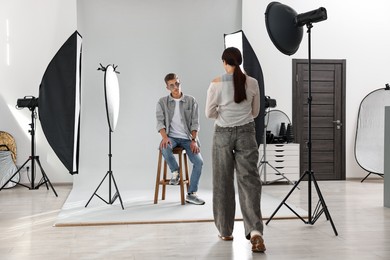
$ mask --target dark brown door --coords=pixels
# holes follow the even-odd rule
[[[311,138],[312,148],[311,155],[312,161],[311,168],[317,180],[345,180],[345,90],[346,60],[312,60],[311,65]],[[301,176],[308,168],[308,151],[309,101],[308,91],[309,89],[309,71],[308,60],[293,59],[293,124],[294,136],[297,143],[300,143],[300,161]]]

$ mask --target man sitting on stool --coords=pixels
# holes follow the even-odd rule
[[[196,195],[203,165],[203,160],[200,153],[199,142],[197,135],[199,128],[198,104],[193,96],[184,95],[181,91],[181,84],[177,74],[170,73],[165,76],[166,87],[170,94],[159,99],[156,107],[157,129],[162,138],[160,145],[160,150],[172,173],[172,177],[170,181],[170,185],[178,185],[180,180],[178,164],[173,154],[172,150],[177,146],[183,147],[186,151],[187,155],[193,166],[188,193],[186,197],[186,202],[198,205],[202,205],[206,203]]]

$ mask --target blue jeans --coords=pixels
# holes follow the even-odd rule
[[[190,161],[193,165],[193,167],[190,179],[190,184],[189,188],[188,193],[197,192],[203,164],[203,159],[200,153],[194,154],[191,150],[190,145],[192,140],[177,138],[169,137],[171,141],[171,146],[162,149],[161,152],[171,171],[172,172],[179,171],[179,166],[174,155],[173,154],[172,149],[176,147],[176,146],[180,146],[184,148]]]

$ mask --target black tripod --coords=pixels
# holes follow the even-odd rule
[[[269,113],[270,109],[268,107],[268,114],[267,111],[268,117],[268,118],[264,125],[263,140],[263,154],[258,167],[259,170],[261,168],[260,172],[260,176],[263,175],[263,179],[262,183],[266,185],[271,184],[280,180],[286,179],[288,183],[293,184],[294,184],[291,180],[286,177],[285,175],[272,165],[271,165],[267,159],[266,154],[267,153],[266,149],[267,143],[266,132],[268,125],[269,117]],[[267,181],[267,166],[268,166],[274,170],[276,175],[278,175],[282,177],[271,181]]]
[[[111,169],[111,160],[112,156],[111,149],[111,130],[109,130],[109,155],[108,153],[109,161],[109,169],[104,177],[94,192],[85,206],[86,208],[92,199],[94,197],[92,196],[97,196],[99,198],[107,204],[113,204],[117,198],[119,198],[121,205],[122,209],[124,209],[123,204],[117,185],[114,177],[113,172]],[[108,193],[109,200],[107,201],[103,198],[97,194],[97,192],[108,175],[109,179],[109,195]],[[116,193],[112,196],[111,197],[112,192],[112,181],[115,187],[116,191]]]
[[[309,73],[308,101],[308,140],[307,144],[308,152],[308,168],[296,183],[292,189],[283,200],[271,216],[266,223],[267,224],[271,221],[273,217],[281,207],[283,204],[287,207],[299,218],[306,224],[310,224],[312,225],[318,220],[322,213],[325,213],[326,219],[330,221],[334,232],[337,237],[338,234],[321,192],[319,187],[315,178],[314,172],[312,170],[312,159],[311,126],[311,106],[312,102],[311,89],[311,33],[312,23],[307,23],[308,43],[308,51]],[[306,221],[287,204],[286,205],[286,201],[295,189],[299,184],[307,175],[308,179],[308,220]],[[312,212],[312,182],[313,182],[317,192],[319,199],[317,204],[313,213]]]
[[[0,189],[1,190],[10,182],[23,186],[30,189],[30,190],[34,189],[38,189],[41,185],[45,184],[47,189],[49,189],[48,184],[49,184],[54,193],[57,198],[58,196],[55,190],[45,172],[42,167],[38,156],[35,155],[35,126],[34,121],[36,118],[35,106],[31,108],[30,107],[31,113],[31,124],[29,124],[31,128],[28,132],[30,133],[31,137],[31,154],[30,156],[25,162],[11,177]],[[29,161],[31,161],[31,173],[30,186],[28,186],[18,182],[14,182],[12,179],[18,174]],[[35,162],[37,163],[40,169],[42,174],[42,178],[41,179],[38,183],[39,184],[35,185]]]

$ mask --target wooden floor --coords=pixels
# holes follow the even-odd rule
[[[250,245],[244,237],[242,222],[236,222],[233,242],[220,241],[217,237],[217,231],[212,223],[137,225],[125,225],[70,227],[56,227],[52,226],[71,188],[67,185],[54,185],[59,197],[55,197],[52,191],[42,187],[38,190],[31,190],[21,187],[0,191],[0,260],[15,259],[154,259],[284,259],[328,259],[332,260],[341,259],[390,259],[390,209],[383,207],[383,180],[372,178],[362,183],[358,180],[319,182],[320,188],[339,235],[336,237],[330,223],[323,214],[314,225],[308,225],[298,219],[286,220],[273,220],[266,226],[264,235],[267,251],[263,254],[251,254]],[[295,189],[287,201],[308,210],[308,199],[307,182],[302,182],[299,189]],[[267,192],[283,199],[292,188],[292,185],[268,185],[263,187]],[[312,193],[313,202],[317,202],[317,194],[314,189]]]

